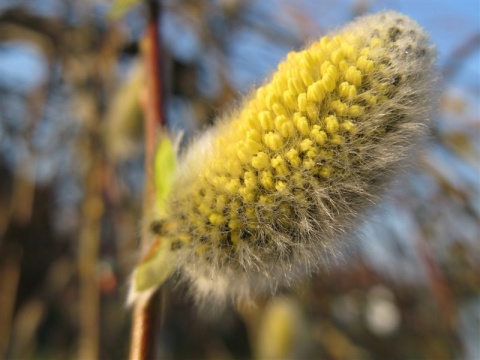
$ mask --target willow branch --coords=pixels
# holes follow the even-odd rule
[[[145,58],[147,73],[147,94],[145,125],[145,191],[144,205],[148,209],[152,204],[155,193],[153,182],[153,171],[152,167],[155,150],[157,127],[166,125],[164,119],[161,64],[159,27],[160,8],[156,0],[147,0],[149,19],[145,37]],[[138,301],[135,305],[133,317],[130,359],[136,360],[154,359],[156,350],[155,343],[159,321],[158,310],[160,306],[158,292],[145,301]],[[146,245],[146,239],[142,239],[142,245]]]

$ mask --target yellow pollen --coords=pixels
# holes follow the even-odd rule
[[[275,151],[280,149],[283,145],[283,141],[281,136],[279,134],[272,132],[270,132],[264,135],[264,141],[267,146],[271,149]]]
[[[289,161],[293,166],[297,167],[301,164],[301,160],[300,158],[297,150],[292,148],[287,152],[286,156]]]
[[[320,126],[318,125],[314,125],[312,130],[311,132],[311,136],[315,141],[316,143],[320,145],[324,145],[327,139],[328,138],[326,133],[323,131],[322,131]]]
[[[267,154],[263,152],[259,152],[256,156],[253,157],[252,161],[252,165],[254,168],[259,170],[264,169],[268,167],[270,163],[270,159],[268,155]]]
[[[272,174],[268,171],[263,171],[261,174],[261,176],[260,181],[263,187],[268,190],[272,190],[274,187],[274,183]]]
[[[328,116],[325,120],[325,129],[330,133],[335,133],[337,132],[339,128],[339,124],[337,119],[336,116],[332,115],[330,116]]]
[[[221,214],[213,213],[208,217],[210,223],[213,225],[221,225],[225,221],[224,217]]]
[[[279,175],[283,175],[287,173],[288,171],[288,169],[283,158],[279,155],[278,156],[272,159],[271,162],[272,167],[274,167],[276,171]]]

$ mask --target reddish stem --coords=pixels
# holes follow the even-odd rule
[[[135,305],[133,316],[130,355],[130,360],[148,360],[156,358],[156,341],[159,325],[160,299],[158,290],[152,297],[145,301],[138,301]]]
[[[165,126],[162,85],[162,68],[160,52],[161,45],[159,31],[160,8],[156,0],[147,0],[149,18],[145,38],[146,45],[144,55],[146,64],[147,82],[147,87],[145,127],[145,192],[144,205],[146,210],[151,207],[155,196],[155,191],[153,181],[153,165],[156,143],[157,127]],[[156,358],[156,340],[160,318],[158,310],[160,306],[159,297],[158,291],[146,301],[137,301],[133,315],[130,360],[144,360]],[[142,239],[142,245],[146,246],[146,239]]]

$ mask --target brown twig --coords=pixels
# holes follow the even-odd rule
[[[2,300],[2,306],[0,306],[0,359],[6,358],[9,342],[15,302],[19,279],[20,277],[22,250],[19,246],[14,245],[10,245],[4,248],[4,254],[0,259],[0,297]]]
[[[149,19],[146,32],[145,57],[147,73],[147,86],[148,94],[146,99],[145,138],[145,195],[144,202],[145,208],[150,207],[154,198],[153,171],[152,167],[155,151],[157,128],[165,124],[164,118],[161,67],[159,26],[160,8],[156,0],[147,0]],[[142,360],[154,358],[156,352],[155,341],[159,319],[158,310],[160,306],[159,297],[158,291],[146,301],[137,301],[133,315],[130,360]],[[142,245],[146,245],[146,239],[142,239]]]

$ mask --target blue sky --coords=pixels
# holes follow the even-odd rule
[[[390,9],[402,12],[418,21],[430,33],[432,41],[437,45],[439,54],[439,65],[442,66],[450,57],[453,52],[471,36],[480,32],[480,2],[476,0],[453,1],[449,0],[427,1],[384,0],[371,2],[371,11]],[[270,44],[247,29],[232,37],[232,72],[233,80],[240,90],[247,91],[256,83],[261,82],[275,67],[289,49]],[[36,49],[25,43],[0,44],[0,85],[14,86],[22,92],[39,84],[46,75],[45,65]],[[342,10],[351,8],[352,1],[339,1],[323,0],[319,2],[312,0],[300,0],[299,4],[322,29],[334,28],[343,25],[351,16],[350,12]],[[200,48],[197,43],[196,34],[188,30],[178,31],[181,25],[173,19],[167,19],[164,29],[164,34],[167,43],[177,55],[186,58],[199,56]],[[462,68],[456,78],[457,86],[469,88],[479,95],[480,92],[480,49],[473,53],[462,64]],[[263,0],[254,6],[262,13],[269,14],[271,18],[276,19],[275,11],[279,9],[278,4],[289,3],[285,0]],[[330,5],[329,7],[317,5],[320,3]]]

